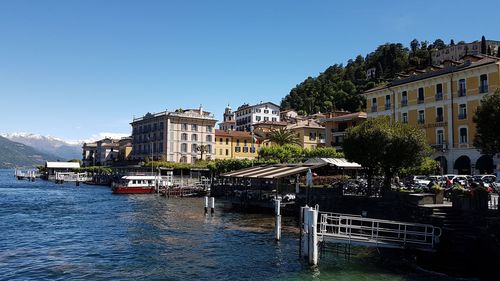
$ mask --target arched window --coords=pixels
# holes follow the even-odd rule
[[[197,144],[192,144],[191,152],[194,153],[198,152],[197,151]]]
[[[207,143],[208,142],[212,142],[212,135],[207,135],[206,138]]]
[[[187,133],[182,133],[181,136],[181,140],[183,141],[187,141],[188,137]]]
[[[212,146],[211,145],[207,145],[207,153],[211,154],[212,152]]]
[[[193,141],[197,141],[197,134],[192,134],[192,136],[191,140]]]
[[[181,146],[181,152],[185,152],[183,153],[187,152],[187,144],[186,143],[182,143]]]

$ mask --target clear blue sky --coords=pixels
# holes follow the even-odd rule
[[[483,34],[488,39],[500,39],[499,1],[346,1],[232,0],[128,1],[118,0],[46,1],[0,0],[0,132],[25,131],[62,137],[66,139],[84,139],[101,132],[129,133],[131,117],[168,109],[197,107],[201,104],[221,119],[223,109],[228,103],[235,107],[245,102],[271,101],[277,103],[297,84],[309,76],[315,76],[334,63],[343,63],[359,54],[364,55],[385,42],[401,42],[407,46],[413,38],[432,41],[438,37],[449,43],[449,39],[470,41],[479,40]]]

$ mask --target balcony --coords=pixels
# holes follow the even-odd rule
[[[408,105],[408,100],[407,99],[403,99],[401,102],[401,107],[404,107]]]
[[[371,107],[371,112],[377,112],[377,105],[375,105]]]
[[[458,96],[461,97],[466,96],[466,89],[464,88],[462,88],[458,90]]]
[[[467,114],[465,113],[459,113],[458,118],[460,120],[468,119],[467,118]]]
[[[435,96],[436,101],[444,100],[443,99],[443,94],[441,93],[437,93]]]
[[[488,86],[486,83],[485,85],[481,85],[479,88],[479,93],[488,93]]]
[[[436,122],[443,122],[444,119],[442,115],[440,117],[439,114],[436,118]]]
[[[425,124],[425,119],[423,118],[418,118],[418,124]]]
[[[417,102],[419,104],[423,104],[424,103],[424,99],[418,99]]]
[[[390,110],[391,108],[391,104],[389,103],[390,104],[385,104],[385,110]]]

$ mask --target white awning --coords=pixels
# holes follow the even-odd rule
[[[348,161],[344,158],[311,158],[304,163],[309,164],[326,164],[338,167],[338,168],[353,169],[359,169],[363,167],[359,164],[354,162],[350,162]]]
[[[80,168],[80,163],[76,162],[46,162],[46,168],[63,169],[75,169]]]
[[[258,166],[239,170],[226,173],[221,175],[222,177],[245,178],[275,179],[300,174],[306,172],[310,169],[312,170],[324,166],[328,164],[276,164],[274,165],[270,165]]]

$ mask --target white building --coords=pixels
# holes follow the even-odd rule
[[[280,122],[280,107],[272,102],[268,102],[262,103],[263,102],[252,106],[245,104],[239,107],[235,113],[236,126],[236,130],[241,131],[253,131],[253,125],[257,123],[269,121],[272,122]]]

